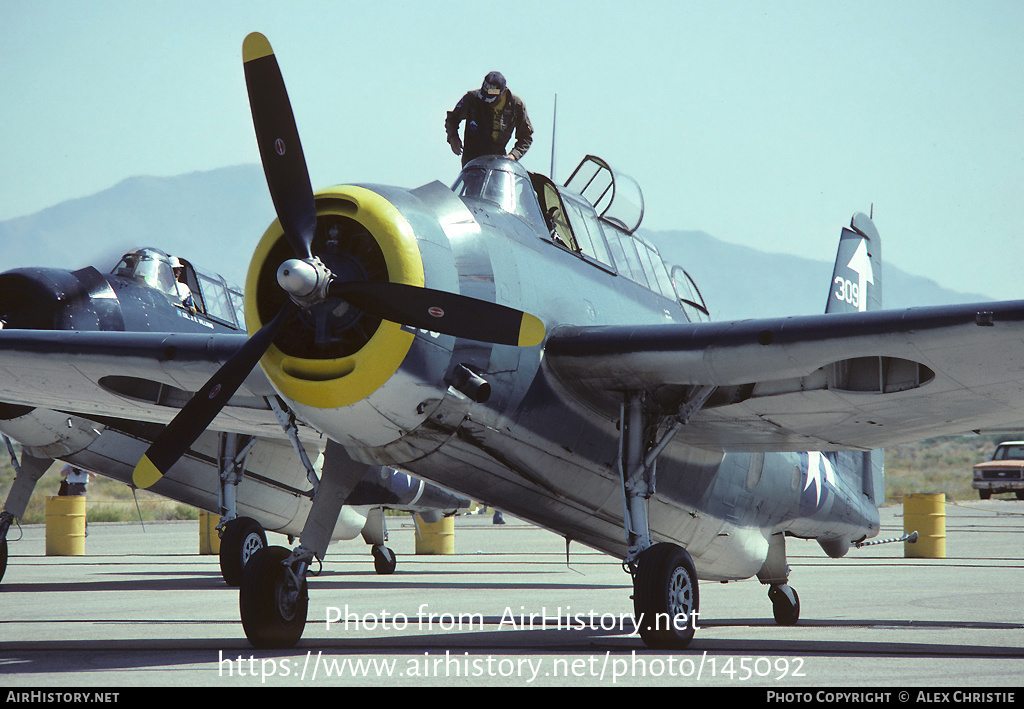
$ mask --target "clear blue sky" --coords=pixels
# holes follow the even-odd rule
[[[477,2],[300,2],[0,0],[0,220],[28,214],[71,198],[93,194],[133,175],[172,175],[258,161],[241,66],[241,41],[250,30],[263,31],[274,46],[288,85],[314,186],[346,182],[378,182],[413,187],[437,178],[450,184],[459,168],[442,135],[445,112],[489,70],[499,69],[528,106],[537,136],[524,164],[547,173],[551,158],[552,103],[558,93],[556,177],[561,181],[585,153],[599,154],[638,180],[646,196],[646,228],[703,230],[728,241],[831,261],[840,226],[873,203],[887,262],[955,288],[1006,298],[1024,297],[1020,268],[1024,209],[1024,3],[1014,0],[788,1],[520,1],[503,7]]]

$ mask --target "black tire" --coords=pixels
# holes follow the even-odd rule
[[[239,594],[239,610],[244,631],[250,643],[257,648],[290,648],[295,646],[301,637],[306,621],[308,606],[308,592],[306,578],[302,577],[295,602],[289,602],[287,594],[288,588],[286,569],[282,562],[292,553],[288,548],[274,546],[258,550],[249,560],[243,570]]]
[[[5,537],[0,543],[0,580],[1,582],[6,570],[8,558],[8,543]]]
[[[648,647],[662,649],[681,649],[686,647],[693,638],[697,625],[699,606],[698,580],[691,557],[683,548],[671,543],[660,543],[652,546],[639,555],[634,580],[634,613],[639,622],[639,634]]]
[[[796,625],[799,619],[800,613],[800,604],[799,597],[795,589],[791,589],[793,593],[795,603],[790,601],[783,591],[779,590],[777,586],[772,586],[769,590],[768,595],[773,605],[773,615],[777,625],[788,626]]]
[[[230,587],[238,587],[241,582],[243,568],[254,553],[260,549],[268,547],[265,533],[261,525],[252,518],[242,517],[231,521],[225,526],[220,543],[219,559],[223,579]]]
[[[991,490],[980,489],[979,492],[979,496],[981,500],[986,500],[990,499],[992,494]]]
[[[374,545],[371,550],[374,561],[374,566],[375,570],[378,575],[389,575],[395,572],[397,564],[397,559],[394,553],[390,548],[380,545]]]

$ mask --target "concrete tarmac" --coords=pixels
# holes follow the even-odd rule
[[[756,687],[767,689],[865,687],[891,693],[931,687],[985,687],[1013,691],[1024,674],[1024,502],[1005,498],[946,505],[946,558],[906,559],[902,542],[851,550],[843,560],[828,559],[815,542],[789,540],[791,579],[803,605],[799,625],[776,626],[765,588],[755,580],[701,584],[698,630],[688,650],[670,653],[647,650],[632,629],[631,580],[615,560],[575,543],[567,554],[561,537],[506,516],[506,526],[492,526],[490,515],[457,518],[454,555],[418,557],[410,518],[392,518],[389,543],[399,557],[394,575],[376,576],[368,547],[358,540],[335,544],[318,578],[311,578],[308,622],[301,642],[291,651],[254,650],[247,642],[238,619],[238,592],[222,583],[217,557],[199,555],[198,523],[90,524],[84,556],[47,557],[43,525],[10,530],[10,561],[0,589],[0,684],[28,689],[63,688],[322,686],[625,686],[658,685]],[[881,539],[900,536],[903,526],[902,507],[883,508]],[[286,545],[284,538],[270,533],[270,543]]]

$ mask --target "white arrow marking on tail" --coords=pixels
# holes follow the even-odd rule
[[[873,284],[873,271],[870,258],[867,252],[866,245],[866,240],[861,239],[857,248],[853,256],[848,264],[848,268],[857,273],[859,277],[858,284],[858,311],[865,312],[867,308],[867,292],[866,287],[867,283]]]

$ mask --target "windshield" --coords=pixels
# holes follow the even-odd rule
[[[993,457],[993,460],[1024,460],[1024,445],[1005,445],[999,447]]]
[[[143,282],[153,288],[166,292],[171,292],[174,288],[174,277],[166,254],[154,249],[141,249],[123,257],[113,271],[116,275],[134,278]]]
[[[537,197],[528,173],[517,161],[491,156],[486,156],[472,161],[465,167],[452,188],[457,195],[465,199],[487,202],[508,213],[517,215],[539,229],[545,228]]]

